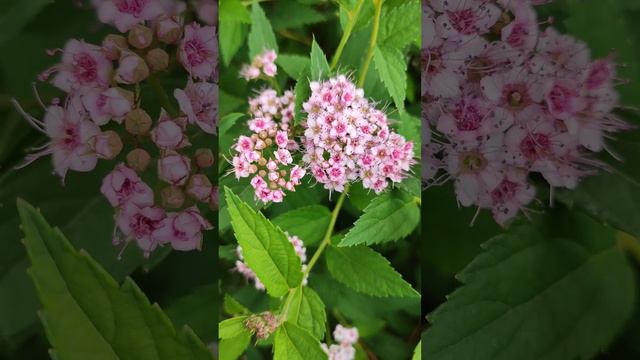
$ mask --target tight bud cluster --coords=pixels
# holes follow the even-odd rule
[[[250,64],[244,64],[240,72],[240,77],[241,77],[248,81],[260,78],[263,74],[267,78],[271,78],[275,76],[277,72],[277,67],[275,63],[277,56],[275,50],[265,49],[262,54],[256,56]]]
[[[174,249],[186,251],[200,248],[203,231],[213,228],[201,214],[199,204],[218,205],[208,170],[214,163],[214,156],[210,148],[192,149],[192,139],[201,133],[214,134],[217,123],[217,87],[215,83],[217,60],[216,30],[214,26],[203,26],[196,22],[183,25],[183,20],[190,17],[189,12],[197,11],[206,1],[196,2],[194,9],[182,1],[165,1],[102,0],[94,1],[100,21],[114,25],[122,34],[108,34],[99,46],[73,39],[69,40],[63,49],[49,50],[50,56],[61,52],[61,62],[40,74],[39,81],[49,81],[66,95],[65,101],[54,99],[50,106],[43,106],[45,113],[43,121],[28,114],[15,102],[29,123],[48,137],[49,141],[27,157],[26,165],[45,155],[52,155],[54,170],[63,180],[69,171],[90,172],[96,167],[98,159],[114,161],[114,169],[104,178],[101,191],[115,210],[116,225],[113,238],[114,244],[136,242],[147,257],[158,245],[170,244]],[[170,63],[179,63],[183,70],[177,70],[188,82],[185,89],[175,89],[175,97],[182,112],[173,111],[170,98],[160,108],[150,110],[160,115],[155,119],[141,105],[144,95],[141,84],[148,82],[158,91],[164,92],[160,80],[168,70]]]
[[[425,44],[422,55],[423,118],[426,122],[425,146],[423,150],[423,180],[431,186],[453,179],[458,204],[491,210],[496,223],[503,224],[523,210],[534,198],[535,189],[528,179],[531,174],[540,174],[551,187],[575,188],[581,178],[592,173],[601,165],[590,158],[590,154],[606,150],[605,140],[614,133],[630,127],[613,113],[618,105],[618,95],[614,88],[617,82],[613,57],[593,60],[587,45],[568,35],[561,34],[551,27],[541,29],[534,6],[548,1],[514,1],[498,0],[488,1],[433,0],[423,3]]]
[[[339,344],[332,344],[331,346],[327,346],[327,344],[323,343],[321,345],[324,351],[328,354],[329,360],[354,360],[356,351],[354,345],[358,340],[359,334],[357,328],[348,328],[338,324],[333,333],[334,339]]]

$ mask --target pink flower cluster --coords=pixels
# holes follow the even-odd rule
[[[214,156],[210,148],[192,149],[191,137],[203,132],[214,135],[217,123],[217,87],[215,83],[217,60],[216,30],[214,26],[202,26],[195,22],[183,25],[182,20],[191,9],[183,1],[137,0],[94,0],[100,21],[114,24],[123,34],[109,34],[100,46],[73,39],[68,41],[64,49],[48,50],[49,55],[62,53],[61,62],[43,72],[38,79],[49,82],[66,94],[65,102],[53,98],[52,105],[45,107],[37,94],[38,100],[45,110],[44,120],[39,120],[28,114],[14,101],[18,109],[32,126],[46,135],[50,140],[27,157],[25,165],[45,155],[52,155],[55,173],[64,180],[68,170],[87,172],[95,168],[99,159],[116,161],[115,168],[104,178],[101,191],[116,211],[116,226],[113,239],[114,244],[136,242],[147,257],[158,245],[170,244],[174,249],[185,251],[200,248],[203,231],[213,228],[202,216],[198,207],[200,203],[217,206],[217,194],[207,173],[214,163]],[[188,82],[185,90],[175,89],[175,97],[182,112],[167,112],[173,106],[169,98],[160,110],[156,121],[140,106],[143,95],[140,84],[152,78],[156,81],[162,78],[172,60],[170,54],[176,54]],[[152,159],[156,161],[154,177],[147,170]],[[153,187],[160,190],[156,194],[143,178],[156,180]]]
[[[239,136],[234,149],[237,154],[232,158],[233,171],[237,179],[251,177],[250,183],[255,191],[256,198],[263,202],[282,202],[285,195],[285,190],[295,191],[295,187],[299,185],[306,172],[301,166],[295,165],[292,152],[298,149],[297,143],[292,139],[289,124],[293,117],[294,96],[291,91],[287,91],[280,98],[273,89],[266,89],[256,97],[249,100],[249,112],[252,117],[248,122],[249,130],[253,133],[249,136]]]
[[[386,113],[377,109],[364,96],[364,91],[358,88],[348,79],[342,75],[323,82],[311,82],[311,96],[303,105],[303,109],[308,115],[303,125],[305,129],[303,141],[305,152],[303,159],[309,166],[312,176],[327,189],[342,192],[347,183],[361,180],[365,189],[373,189],[376,193],[380,193],[389,186],[389,180],[394,183],[402,182],[413,163],[413,143],[407,141],[400,135],[389,129]]]
[[[265,49],[262,54],[256,56],[250,64],[244,64],[240,72],[240,77],[244,78],[247,81],[260,78],[262,74],[267,78],[274,77],[277,73],[277,67],[274,61],[278,58],[275,50]]]
[[[353,345],[358,342],[359,334],[357,328],[348,328],[338,324],[333,332],[334,340],[339,344],[332,344],[331,346],[327,346],[327,344],[323,343],[321,345],[324,351],[328,354],[329,360],[351,360],[355,359],[356,350]]]
[[[551,187],[574,188],[582,177],[592,173],[600,165],[588,155],[607,148],[604,140],[616,132],[630,127],[613,113],[618,105],[618,95],[614,88],[617,82],[613,57],[592,60],[587,45],[568,35],[560,34],[550,26],[541,30],[534,6],[547,1],[508,0],[434,0],[423,3],[425,46],[422,51],[423,117],[426,131],[423,152],[423,175],[429,186],[453,179],[458,204],[491,210],[497,223],[503,224],[523,210],[534,198],[535,189],[529,180],[529,175],[536,173],[541,175]]]
[[[236,271],[245,277],[246,281],[253,281],[255,288],[262,291],[265,290],[264,284],[260,281],[253,270],[244,262],[244,258],[242,254],[242,248],[237,245],[236,252],[238,259],[235,263],[234,271]],[[306,260],[307,262],[306,249],[303,242],[296,236],[291,236],[287,234],[288,239],[293,246],[295,252],[302,262],[303,272],[306,268]],[[306,277],[303,281],[303,285],[306,285],[307,280]]]

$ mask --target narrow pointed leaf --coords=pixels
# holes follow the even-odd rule
[[[251,20],[251,29],[248,37],[249,55],[251,59],[260,54],[266,49],[278,51],[278,47],[274,33],[271,25],[263,10],[259,5],[258,1],[254,0],[252,5]]]
[[[317,43],[314,38],[312,42],[312,47],[310,56],[311,60],[310,67],[311,65],[311,80],[318,80],[322,78],[325,78],[329,75],[330,69],[328,62],[324,53],[320,47]]]
[[[375,66],[378,73],[387,90],[393,99],[396,106],[402,114],[404,111],[404,102],[406,98],[406,75],[407,65],[403,53],[394,47],[380,45],[375,48],[373,56]]]

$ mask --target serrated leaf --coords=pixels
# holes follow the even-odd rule
[[[314,9],[313,7],[301,4],[297,2],[289,1],[284,1],[280,2],[276,2],[276,6],[272,14],[271,19],[274,28],[277,29],[298,28],[306,25],[315,24],[323,21],[327,18],[323,14]]]
[[[249,53],[250,59],[252,59],[256,56],[262,53],[266,48],[278,52],[278,47],[274,33],[270,23],[263,10],[257,1],[253,0],[251,16],[251,28],[248,39]]]
[[[0,6],[0,26],[3,30],[0,34],[0,44],[11,39],[22,30],[23,27],[27,24],[46,6],[54,2],[53,0],[32,0],[28,1],[18,0],[3,0]]]
[[[295,116],[294,121],[295,125],[299,125],[303,122],[303,118],[307,116],[302,112],[302,104],[307,101],[311,94],[309,79],[310,71],[308,68],[305,68],[301,75],[297,78],[295,88],[294,86],[295,100]]]
[[[323,238],[329,224],[331,215],[330,211],[325,206],[319,205],[312,205],[305,207],[296,209],[285,213],[273,219],[273,223],[292,235],[298,236],[307,246],[317,243]]]
[[[213,355],[188,327],[177,333],[170,321],[158,306],[150,304],[147,298],[131,279],[127,278],[120,288],[115,280],[84,251],[76,251],[60,231],[50,227],[38,211],[24,201],[18,200],[18,207],[25,237],[24,242],[32,264],[29,273],[37,290],[44,309],[41,318],[56,358],[68,360],[89,358],[96,359],[213,359]]]
[[[324,337],[326,319],[325,308],[324,304],[316,292],[308,286],[302,286],[297,288],[293,294],[290,306],[287,315],[287,321],[307,331],[317,339],[320,340]]]
[[[448,297],[448,301],[427,318],[433,324],[424,335],[424,357],[437,360],[474,358],[478,360],[529,359],[559,360],[592,358],[612,341],[632,311],[634,302],[634,283],[633,274],[621,250],[616,244],[616,232],[592,221],[584,215],[573,215],[557,211],[550,217],[551,227],[557,233],[541,232],[531,224],[516,225],[507,233],[494,238],[482,246],[484,250],[458,277],[464,285]],[[568,235],[564,229],[572,229]]]
[[[420,221],[420,212],[414,197],[403,191],[395,191],[388,191],[374,199],[364,210],[364,214],[355,222],[354,226],[340,242],[338,246],[349,246],[361,244],[371,245],[372,244],[394,241],[404,237],[411,233]]]
[[[232,176],[225,176],[220,181],[220,188],[228,187],[246,203],[250,205],[255,210],[259,210],[265,205],[261,202],[255,202],[255,191],[247,179],[237,180]],[[231,225],[231,218],[228,209],[226,198],[221,195],[220,200],[218,216],[218,225],[220,233],[223,233],[227,231]]]
[[[404,49],[404,47],[413,42],[420,47],[421,17],[421,6],[419,1],[415,0],[409,0],[403,4],[385,12],[381,17],[381,23],[377,41],[379,45],[396,47],[398,49]]]
[[[232,224],[236,237],[242,249],[245,262],[253,270],[260,281],[264,284],[267,291],[272,297],[279,297],[285,295],[290,289],[298,286],[302,280],[301,262],[292,245],[282,230],[266,219],[262,213],[254,211],[227,187],[225,187],[225,195]]]
[[[393,99],[396,106],[401,113],[404,113],[404,102],[406,98],[406,75],[407,65],[403,53],[395,47],[377,45],[374,51],[373,58],[376,69],[387,90]]]
[[[285,321],[279,328],[275,335],[274,350],[274,360],[327,360],[328,356],[322,349],[318,340],[313,337],[309,332],[287,321]]]
[[[245,114],[241,113],[231,113],[221,118],[223,119],[220,120],[218,132],[219,130],[219,137],[224,137],[227,133],[236,123],[239,119],[245,116]]]
[[[326,78],[330,72],[330,68],[326,56],[323,51],[317,43],[314,36],[311,47],[310,62],[310,72],[312,80],[318,80],[322,78]]]
[[[414,351],[413,355],[412,360],[421,360],[422,358],[422,341],[420,341],[415,348]]]
[[[242,354],[249,345],[252,337],[249,332],[246,331],[241,333],[234,337],[226,339],[222,339],[219,343],[219,348],[218,352],[219,356],[219,360],[235,360],[242,355]]]
[[[224,320],[219,323],[218,335],[219,339],[227,339],[235,337],[244,332],[248,332],[244,324],[245,320],[247,320],[248,316],[238,316]]]
[[[218,303],[218,287],[215,285],[203,285],[186,295],[180,297],[170,303],[165,308],[165,312],[177,328],[187,325],[205,342],[214,341],[217,337],[217,321],[214,310]]]
[[[248,309],[237,300],[228,294],[224,295],[223,307],[225,312],[230,315],[246,315],[250,313],[249,309]]]
[[[291,78],[296,79],[303,74],[304,70],[309,68],[310,64],[310,59],[304,56],[291,54],[278,54],[276,61],[277,65],[282,67],[283,69]]]
[[[330,246],[326,249],[325,256],[328,270],[333,277],[341,283],[355,290],[372,296],[383,297],[389,297],[393,296],[402,297],[419,297],[420,295],[414,290],[410,284],[405,281],[399,273],[395,271],[386,258],[372,249],[364,246],[357,246],[346,248],[341,248]]]

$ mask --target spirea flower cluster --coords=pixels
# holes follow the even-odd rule
[[[262,76],[265,78],[273,78],[277,73],[277,67],[274,61],[277,59],[277,55],[275,51],[270,49],[265,49],[262,54],[256,56],[250,64],[244,64],[240,72],[240,76],[248,81],[260,78]]]
[[[355,359],[356,349],[355,351],[354,345],[358,340],[359,336],[358,329],[354,327],[352,328],[348,328],[338,324],[333,333],[334,339],[337,343],[330,346],[324,343],[321,344],[322,348],[328,355],[329,360],[351,360]]]
[[[264,284],[258,279],[254,271],[244,262],[244,258],[242,254],[242,248],[237,245],[236,252],[238,260],[236,260],[234,270],[244,276],[247,281],[253,282],[256,289],[263,291],[265,290]],[[306,261],[307,261],[306,250],[303,241],[296,236],[287,235],[289,242],[293,245],[296,255],[300,258],[302,265],[303,272],[307,268]],[[306,285],[307,280],[306,277],[303,281],[303,285]]]
[[[541,28],[534,6],[549,1],[505,0],[434,0],[423,3],[425,46],[422,51],[422,86],[425,145],[423,149],[423,179],[430,185],[436,185],[452,179],[459,205],[490,209],[496,222],[503,224],[523,210],[534,198],[535,190],[530,180],[531,174],[540,174],[551,187],[574,189],[581,178],[594,172],[600,165],[589,156],[606,148],[605,139],[629,126],[613,113],[618,105],[618,95],[614,88],[617,82],[613,56],[593,60],[586,44],[568,35],[559,34],[551,25]]]
[[[61,62],[43,72],[38,79],[42,81],[49,81],[66,95],[65,100],[54,99],[49,107],[38,98],[45,111],[44,119],[40,120],[28,114],[15,102],[30,124],[50,139],[27,158],[26,165],[45,155],[52,155],[54,172],[64,180],[68,171],[89,172],[96,167],[98,160],[114,162],[114,168],[104,179],[100,190],[115,210],[116,225],[113,236],[114,245],[136,243],[147,257],[157,246],[167,244],[177,250],[187,251],[200,248],[204,231],[213,227],[201,214],[199,205],[217,206],[217,195],[210,178],[214,155],[209,147],[194,149],[191,140],[202,134],[215,134],[217,123],[217,57],[216,28],[195,22],[183,24],[193,11],[204,19],[215,2],[198,0],[191,8],[183,1],[137,0],[94,0],[99,20],[117,27],[119,33],[107,35],[99,46],[75,39],[69,40],[63,49],[47,50],[50,55],[61,54]],[[160,79],[177,72],[187,83],[185,89],[173,89],[179,112],[165,92]],[[141,105],[148,95],[142,88],[154,88],[160,97],[165,97],[162,108],[144,109]],[[170,73],[173,63],[181,68]],[[158,114],[154,119],[147,111]]]
[[[413,143],[407,141],[389,128],[386,114],[377,108],[364,97],[364,91],[358,88],[347,78],[343,75],[321,82],[311,82],[311,96],[302,106],[308,117],[303,124],[305,129],[303,138],[304,152],[303,159],[316,181],[323,184],[327,190],[342,192],[348,183],[361,180],[364,188],[380,193],[389,186],[390,182],[397,183],[404,179],[413,163]]]

